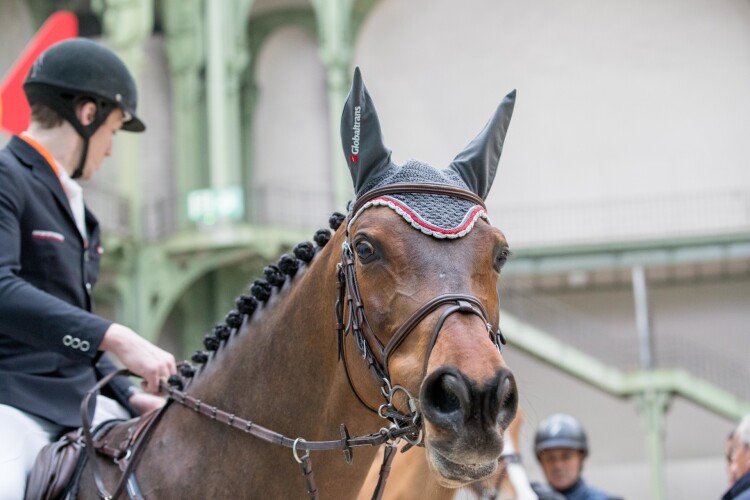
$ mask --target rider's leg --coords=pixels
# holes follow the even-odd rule
[[[47,444],[58,438],[63,432],[65,428],[7,405],[0,405],[0,500],[18,500],[23,499],[25,491],[26,481],[39,451]],[[128,412],[114,400],[101,396],[97,396],[97,406],[94,416],[94,426],[101,422],[115,418],[126,419],[130,418]]]
[[[6,405],[0,405],[0,500],[16,500],[23,499],[27,477],[33,465],[37,454],[41,448],[58,437],[64,431],[63,427]]]
[[[130,415],[126,409],[116,401],[105,396],[98,395],[96,399],[96,408],[93,419],[93,427],[102,422],[113,419],[127,419],[131,418]]]

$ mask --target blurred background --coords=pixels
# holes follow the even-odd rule
[[[121,54],[139,81],[139,114],[148,126],[146,134],[118,134],[113,156],[85,187],[85,197],[106,231],[103,275],[97,289],[98,312],[123,322],[184,358],[201,346],[201,337],[233,307],[233,299],[279,255],[323,226],[333,211],[343,212],[352,192],[340,145],[339,120],[354,66],[359,66],[379,112],[385,137],[399,164],[413,157],[443,168],[476,135],[507,91],[518,89],[517,102],[494,187],[487,200],[491,221],[505,233],[514,253],[500,280],[501,325],[510,342],[504,354],[516,375],[525,414],[521,452],[531,479],[544,480],[531,448],[536,425],[551,413],[562,412],[576,416],[587,429],[591,451],[583,473],[589,483],[629,499],[718,499],[728,486],[724,454],[724,440],[738,418],[750,411],[750,8],[748,0],[532,0],[521,2],[502,0],[0,0],[0,74],[7,74],[44,21],[61,8],[76,13],[80,34],[101,40]]]

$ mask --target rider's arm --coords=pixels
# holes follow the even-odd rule
[[[111,352],[132,372],[144,378],[143,389],[154,394],[158,393],[159,379],[165,379],[176,371],[174,357],[136,334],[132,329],[89,313],[37,288],[18,275],[21,269],[21,220],[24,210],[24,204],[33,202],[23,195],[28,189],[20,174],[0,161],[0,255],[0,330],[2,334],[21,342],[39,349],[57,352],[71,358],[97,362],[103,350]]]
[[[107,389],[111,391],[117,400],[125,404],[131,412],[139,415],[160,407],[164,405],[165,399],[161,397],[145,393],[135,386],[127,376],[117,376],[108,384]],[[96,367],[101,378],[112,372],[117,371],[118,368],[105,352]]]
[[[18,275],[21,269],[21,219],[24,209],[24,204],[33,202],[22,195],[28,191],[24,181],[16,171],[0,162],[0,247],[0,329],[4,335],[36,348],[57,352],[69,358],[96,361],[100,355],[99,346],[111,322],[72,305],[30,284]]]

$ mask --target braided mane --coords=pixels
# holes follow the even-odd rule
[[[331,230],[338,230],[346,216],[338,212],[334,212],[330,217],[328,222],[331,229],[319,229],[313,236],[314,243],[307,241],[297,244],[291,253],[285,253],[279,259],[276,265],[270,264],[264,267],[264,279],[258,279],[248,286],[250,294],[242,294],[235,299],[236,309],[230,310],[225,317],[223,323],[216,324],[210,333],[204,336],[203,343],[205,350],[197,350],[191,357],[192,362],[202,365],[207,364],[212,358],[211,353],[216,352],[230,337],[238,332],[245,319],[250,320],[257,308],[268,301],[272,294],[274,288],[281,289],[287,281],[293,278],[301,267],[310,264],[314,257],[328,242],[332,235]],[[188,379],[192,379],[196,373],[196,366],[185,360],[178,365],[179,373],[171,376],[168,381],[169,385],[182,390]]]

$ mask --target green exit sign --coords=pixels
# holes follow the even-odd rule
[[[237,186],[218,189],[204,189],[191,191],[187,197],[187,209],[188,219],[193,222],[204,225],[212,225],[218,222],[228,220],[241,220],[244,214],[244,208],[243,189]]]

